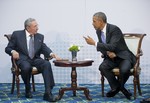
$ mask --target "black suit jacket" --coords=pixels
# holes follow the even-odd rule
[[[11,39],[8,44],[6,48],[5,47],[5,52],[10,55],[12,55],[11,52],[12,50],[16,50],[19,54],[19,60],[17,60],[17,64],[19,64],[22,60],[26,60],[30,58],[29,57],[27,46],[27,43],[25,30],[21,30],[19,31],[14,31],[11,37]],[[33,58],[41,58],[40,55],[40,54],[44,54],[45,57],[49,57],[49,56],[52,51],[50,48],[48,48],[44,42],[44,36],[41,34],[38,33],[34,35],[34,39],[35,57]]]
[[[97,44],[97,51],[99,51],[105,56],[103,57],[107,57],[107,56],[106,52],[109,51],[113,52],[119,57],[123,59],[127,59],[128,60],[133,64],[135,64],[136,60],[136,59],[134,55],[128,48],[125,42],[124,37],[121,30],[117,26],[107,23],[106,32],[106,44],[102,43],[101,36],[101,31],[99,30],[96,31],[99,41]]]

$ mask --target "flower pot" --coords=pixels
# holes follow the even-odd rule
[[[77,51],[71,51],[72,57],[72,61],[77,61]]]

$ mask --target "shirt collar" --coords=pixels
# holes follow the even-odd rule
[[[26,35],[26,37],[29,37],[30,35],[30,33],[26,30],[25,29]]]

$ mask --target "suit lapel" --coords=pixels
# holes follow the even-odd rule
[[[106,31],[106,42],[107,44],[110,40],[110,36],[111,37],[109,32],[110,26],[110,24],[107,24]]]
[[[98,30],[96,32],[99,42],[102,42],[101,37],[101,32],[102,31]]]
[[[21,36],[23,36],[19,38],[23,40],[21,40],[22,44],[21,42],[24,52],[25,51],[26,54],[28,54],[27,42],[26,37],[25,31],[23,31],[23,35],[19,35]]]
[[[38,43],[40,43],[40,39],[38,39],[38,35],[36,33],[34,36],[34,43],[35,55],[37,51],[40,44]]]

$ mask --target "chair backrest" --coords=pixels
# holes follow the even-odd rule
[[[11,59],[12,65],[11,71],[14,72],[16,71],[17,66],[14,59],[13,59],[11,55]],[[12,34],[4,34],[4,38],[5,36],[9,42],[10,41]]]
[[[8,40],[9,42],[11,38],[11,36],[12,34],[4,34],[4,35]]]
[[[141,51],[141,47],[142,41],[144,36],[146,36],[146,34],[142,34],[132,33],[124,33],[124,35],[125,41],[130,51],[135,55],[139,54]]]

